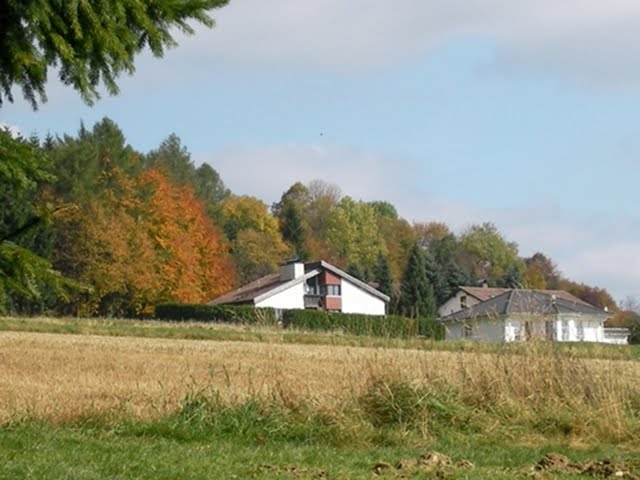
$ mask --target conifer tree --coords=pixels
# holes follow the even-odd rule
[[[191,34],[194,30],[188,23],[191,19],[210,27],[214,23],[207,11],[226,4],[228,0],[146,0],[74,1],[42,0],[38,1],[15,0],[0,2],[0,17],[2,25],[0,32],[0,106],[5,98],[13,102],[12,89],[15,85],[22,89],[23,95],[36,109],[39,101],[46,101],[45,88],[49,67],[57,65],[61,82],[77,90],[89,105],[99,98],[98,88],[102,82],[110,94],[118,93],[116,78],[123,73],[133,74],[135,56],[147,47],[155,57],[162,57],[166,48],[177,45],[173,35],[175,31]]]
[[[400,314],[413,318],[435,315],[436,311],[435,299],[433,289],[427,278],[424,254],[418,244],[414,244],[411,250],[408,263],[401,282],[401,289],[398,308]]]
[[[391,297],[393,293],[392,279],[390,267],[387,257],[381,252],[379,252],[375,272],[375,279],[378,284],[378,290],[388,296]]]

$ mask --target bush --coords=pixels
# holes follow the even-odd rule
[[[270,308],[256,308],[252,306],[203,305],[199,304],[166,303],[155,306],[155,318],[160,320],[179,321],[187,321],[192,320],[206,322],[231,323],[235,324],[256,325],[277,325],[278,321],[275,310]]]
[[[418,335],[434,339],[444,339],[444,328],[435,322],[433,318],[424,318],[412,319],[395,315],[381,316],[375,316],[359,314],[350,314],[313,310],[290,310],[284,312],[283,321],[285,327],[297,329],[328,331],[339,330],[349,334],[383,337],[396,337],[405,338]]]

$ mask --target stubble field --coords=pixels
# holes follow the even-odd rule
[[[434,450],[442,452],[475,466],[470,469],[431,465],[437,474],[453,478],[509,478],[530,474],[535,461],[551,451],[561,451],[576,461],[606,456],[619,459],[622,465],[615,473],[635,476],[633,458],[640,454],[640,362],[632,360],[593,359],[544,345],[532,345],[516,352],[506,349],[493,352],[424,350],[409,342],[407,348],[287,344],[274,342],[190,340],[1,331],[0,344],[0,451],[6,456],[0,464],[0,478],[15,478],[35,467],[33,479],[46,472],[60,479],[81,466],[86,478],[174,478],[179,470],[188,478],[234,478],[369,478],[373,475],[408,478],[428,478],[425,468],[397,469],[397,462]],[[540,475],[565,478],[584,477],[579,470],[540,471]],[[30,455],[28,445],[35,443],[43,446]],[[164,473],[149,469],[160,462]]]

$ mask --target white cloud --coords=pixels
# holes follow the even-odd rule
[[[330,144],[321,144],[309,146],[293,144],[281,146],[271,146],[260,148],[241,148],[229,149],[210,155],[197,156],[196,161],[210,163],[217,170],[228,187],[236,193],[254,195],[270,203],[278,200],[284,191],[295,182],[299,181],[305,183],[315,179],[320,179],[340,186],[346,194],[358,199],[371,200],[385,199],[394,196],[398,185],[405,185],[408,191],[412,190],[411,171],[417,172],[420,167],[402,159]]]
[[[640,3],[634,0],[521,0],[517,2],[505,2],[501,0],[402,0],[395,2],[363,0],[325,0],[321,2],[309,0],[235,0],[226,7],[214,12],[218,26],[212,31],[200,29],[194,38],[181,40],[184,49],[210,63],[223,61],[249,68],[274,69],[305,67],[344,70],[384,68],[431,51],[451,41],[484,39],[495,44],[496,56],[493,67],[503,70],[556,72],[586,84],[604,84],[617,87],[640,87],[640,58],[635,51],[640,39]]]

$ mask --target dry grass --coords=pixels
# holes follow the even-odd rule
[[[285,405],[311,405],[318,410],[335,412],[356,404],[370,392],[373,385],[410,385],[420,392],[447,389],[456,393],[465,406],[508,423],[535,425],[543,432],[546,424],[579,436],[630,439],[640,437],[640,363],[629,361],[593,360],[578,359],[532,346],[524,355],[409,350],[307,345],[107,337],[11,332],[0,332],[0,421],[5,422],[21,418],[43,418],[62,423],[96,413],[147,419],[178,410],[187,395],[214,389],[228,402],[239,402],[248,398],[275,399]]]

